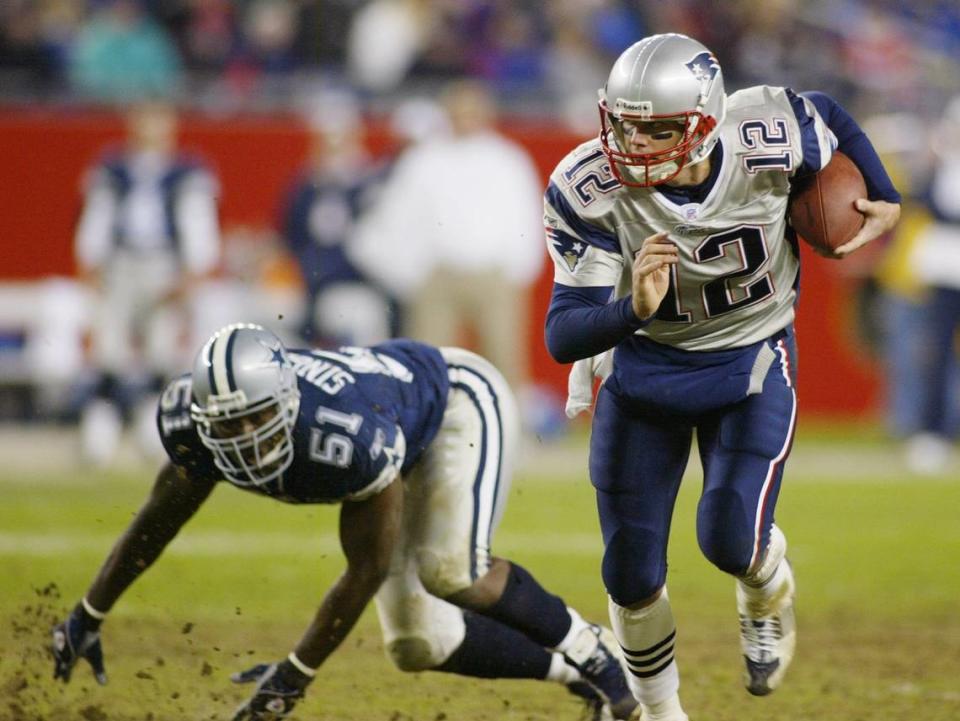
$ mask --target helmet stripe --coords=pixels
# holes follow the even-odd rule
[[[211,395],[215,395],[217,391],[213,366],[212,357],[213,347],[216,342],[216,337],[213,337],[206,345],[204,349],[204,362],[207,369],[209,387]]]
[[[214,395],[222,395],[230,392],[230,385],[227,372],[227,353],[228,343],[236,333],[236,328],[229,328],[229,332],[225,334],[219,334],[216,338],[211,349],[210,369],[212,376],[211,389]]]
[[[225,363],[227,386],[229,392],[233,392],[237,390],[236,382],[234,377],[232,360],[233,354],[232,352],[234,343],[238,334],[236,328],[230,335],[227,341],[225,352]]]

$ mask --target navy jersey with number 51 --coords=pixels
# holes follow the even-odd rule
[[[286,352],[296,372],[301,399],[294,431],[294,461],[279,478],[259,486],[237,486],[291,503],[330,503],[367,498],[383,489],[399,475],[412,467],[438,431],[446,406],[449,383],[446,364],[437,348],[407,340],[394,340],[366,348],[347,347],[332,351],[290,349]],[[164,391],[158,409],[158,427],[166,451],[172,462],[185,468],[192,476],[222,479],[209,450],[204,447],[189,415],[192,393],[189,373],[171,382]]]

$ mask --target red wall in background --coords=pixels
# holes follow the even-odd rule
[[[80,206],[80,182],[84,168],[98,157],[105,144],[122,139],[122,122],[116,115],[28,110],[1,110],[0,119],[0,281],[34,279],[53,274],[73,274],[72,233]],[[799,367],[802,412],[849,418],[873,414],[878,406],[879,372],[869,358],[859,352],[848,313],[853,304],[837,263],[819,258],[804,248],[801,303],[797,326],[801,352]],[[273,226],[281,193],[301,167],[308,143],[306,129],[294,119],[278,117],[206,118],[186,117],[181,126],[182,147],[198,152],[216,169],[222,184],[221,214],[224,228],[238,225]],[[582,139],[546,124],[514,123],[503,129],[530,150],[545,180],[565,152]],[[547,354],[542,341],[542,324],[549,297],[552,273],[545,256],[544,270],[536,288],[530,339],[536,377],[564,391],[567,367],[556,364]],[[376,126],[371,130],[371,148],[380,152],[389,146],[389,137]]]

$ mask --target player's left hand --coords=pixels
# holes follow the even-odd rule
[[[233,721],[273,721],[287,717],[304,694],[312,678],[304,674],[286,660],[273,664],[259,664],[247,670],[233,674],[230,679],[236,684],[258,682],[253,696],[239,708],[233,717]]]
[[[844,245],[837,247],[834,251],[833,257],[845,257],[862,246],[891,230],[899,220],[901,209],[901,205],[884,201],[870,201],[866,199],[857,199],[856,204],[856,209],[865,216],[865,223],[858,233]]]

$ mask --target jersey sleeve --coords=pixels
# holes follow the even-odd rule
[[[161,396],[157,412],[157,424],[163,446],[171,462],[185,469],[190,477],[219,480],[223,477],[215,465],[211,453],[202,445],[190,414],[190,405],[192,401],[192,384],[190,374],[186,374],[168,383]]]
[[[799,135],[795,148],[794,177],[801,177],[817,173],[829,163],[833,153],[837,148],[838,140],[814,103],[810,99],[797,94],[787,87],[783,91],[799,130]]]
[[[389,429],[379,428],[374,432],[374,441],[367,450],[365,462],[366,471],[363,475],[366,480],[365,484],[349,492],[346,498],[353,501],[363,500],[379,493],[398,478],[406,453],[406,444],[403,432],[396,424]],[[388,438],[388,431],[392,431],[392,437]]]
[[[596,165],[602,154],[578,158],[575,153],[562,162],[553,174],[544,196],[544,220],[547,248],[555,267],[554,282],[571,287],[614,286],[620,277],[624,262],[618,237],[602,223],[602,210],[605,204],[603,194],[620,186],[615,181],[605,177]]]

